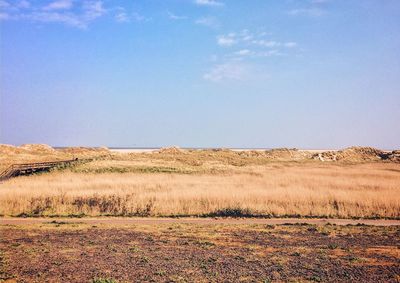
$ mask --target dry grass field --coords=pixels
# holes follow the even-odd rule
[[[96,216],[100,215],[129,216],[241,216],[282,217],[391,218],[400,218],[400,163],[378,161],[368,155],[346,160],[342,162],[321,162],[310,158],[310,153],[286,150],[265,153],[255,152],[234,152],[226,150],[180,151],[175,148],[153,153],[120,154],[102,151],[92,161],[80,164],[70,169],[13,178],[0,184],[0,214],[10,216]],[[58,159],[69,155],[65,152],[57,152]],[[9,160],[18,160],[18,155],[10,155]],[[83,152],[75,151],[75,156],[79,155]],[[46,158],[52,158],[47,152]]]

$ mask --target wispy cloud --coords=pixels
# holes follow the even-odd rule
[[[168,18],[172,20],[184,20],[189,18],[186,16],[179,16],[169,11],[167,11]]]
[[[223,35],[217,36],[217,43],[218,45],[228,47],[233,45],[236,44],[237,41],[233,35],[232,34],[230,35]]]
[[[222,35],[218,35],[216,38],[218,45],[224,47],[231,47],[235,45],[248,48],[248,47],[269,48],[293,48],[297,46],[297,43],[293,41],[284,42],[268,39],[268,34],[264,32],[258,33],[252,33],[246,29],[236,33],[232,32]]]
[[[107,11],[103,6],[103,2],[101,1],[85,1],[83,7],[84,11],[84,19],[90,21],[91,21],[104,15]]]
[[[67,10],[72,8],[73,7],[73,3],[72,0],[57,0],[50,3],[44,7],[43,6],[43,10],[47,11],[58,10]]]
[[[212,82],[216,83],[232,81],[244,81],[246,82],[263,80],[267,78],[264,64],[268,61],[261,58],[278,57],[287,57],[297,50],[297,43],[293,41],[279,41],[271,39],[272,35],[264,31],[252,32],[246,29],[236,32],[231,32],[217,36],[216,41],[217,45],[222,47],[226,53],[214,58],[212,67],[203,75],[203,79]]]
[[[280,51],[276,49],[272,49],[272,50],[263,51],[255,53],[255,56],[262,57],[280,56],[284,56],[285,54]]]
[[[266,40],[262,39],[260,40],[253,40],[252,43],[260,46],[267,47],[276,47],[281,45],[281,43],[274,41],[270,40]]]
[[[288,14],[292,16],[300,16],[319,17],[324,15],[327,13],[326,6],[326,4],[330,1],[328,0],[309,0],[308,4],[302,7],[288,10],[287,13]]]
[[[133,12],[132,15],[132,19],[137,22],[146,22],[151,21],[151,18],[146,17],[142,15],[137,12]]]
[[[252,54],[252,52],[248,49],[244,49],[234,52],[234,55],[241,56],[246,56]]]
[[[125,23],[130,22],[130,19],[126,12],[125,8],[121,7],[118,7],[116,8],[117,12],[115,15],[115,20],[120,23]]]
[[[238,51],[237,51],[230,54],[229,57],[230,58],[238,60],[244,59],[242,58],[251,56],[252,58],[263,57],[282,56],[286,55],[281,51],[277,49],[266,50],[256,51],[247,49],[243,49]]]
[[[195,3],[198,5],[204,6],[208,6],[217,7],[224,6],[224,3],[220,2],[221,1],[211,0],[195,0]]]
[[[112,16],[116,22],[120,23],[137,22],[146,22],[152,20],[136,12],[129,12],[123,7],[119,6],[105,8],[103,0],[85,0],[81,1],[71,0],[56,0],[51,2],[44,6],[32,6],[31,3],[39,3],[37,2],[30,2],[27,0],[22,0],[12,5],[5,0],[0,0],[0,20],[23,20],[38,23],[58,23],[82,29],[86,29],[96,20],[107,15],[107,14]]]
[[[44,8],[45,12],[33,12],[30,14],[24,15],[24,17],[33,21],[40,22],[56,22],[84,29],[86,29],[90,23],[100,17],[101,17],[107,13],[107,10],[103,6],[103,1],[84,1],[81,8],[82,13],[74,12],[70,12],[50,11],[53,10],[61,10],[70,9],[71,7],[65,2],[63,7],[61,4],[62,1],[56,1],[59,6],[53,6],[53,9],[45,9]]]
[[[213,17],[203,17],[196,20],[195,21],[196,24],[201,25],[208,27],[215,28],[219,27],[219,23],[217,19]]]
[[[253,40],[252,42],[253,44],[269,48],[283,47],[292,48],[297,46],[297,43],[295,42],[279,42],[271,40]]]
[[[108,11],[104,6],[102,1],[98,0],[87,0],[79,2],[75,2],[72,0],[59,0],[53,1],[44,6],[32,7],[31,2],[26,0],[22,0],[14,4],[13,6],[4,4],[5,3],[9,4],[3,0],[0,0],[6,11],[2,12],[1,20],[26,20],[39,23],[59,23],[83,29],[86,29],[90,23],[105,15]],[[74,5],[74,3],[79,3],[79,5]]]
[[[268,73],[264,67],[260,65],[255,64],[251,64],[247,62],[239,60],[229,60],[222,63],[213,65],[203,76],[203,79],[212,83],[226,84],[241,83],[246,83],[258,81],[266,81],[269,77]]]
[[[213,82],[232,81],[241,81],[247,79],[249,75],[249,71],[246,66],[238,62],[226,62],[226,63],[215,65],[207,72],[202,76],[205,80]]]
[[[148,18],[138,13],[139,12],[128,13],[124,7],[121,7],[119,6],[113,9],[116,11],[114,16],[115,20],[119,23],[141,22],[146,22],[151,20],[151,18]]]
[[[22,17],[29,20],[36,22],[49,23],[53,22],[54,23],[61,23],[72,26],[84,29],[88,27],[87,26],[88,22],[83,19],[72,14],[65,14],[57,12],[32,12],[34,13],[20,16]]]

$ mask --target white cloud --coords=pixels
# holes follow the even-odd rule
[[[245,29],[237,33],[232,32],[222,35],[217,36],[217,45],[224,47],[230,47],[234,45],[243,48],[240,50],[249,50],[248,47],[254,47],[257,49],[263,48],[261,49],[269,48],[267,49],[295,48],[297,45],[297,43],[292,41],[282,42],[271,40],[266,39],[267,33],[254,34]],[[250,55],[255,55],[260,54],[261,50],[254,50]],[[242,55],[236,52],[231,54]]]
[[[232,36],[224,36],[222,35],[217,37],[217,44],[221,46],[228,47],[233,45],[236,44],[236,41],[234,37]]]
[[[212,82],[233,81],[240,81],[245,80],[248,76],[249,75],[248,70],[244,65],[237,62],[229,62],[217,65],[216,65],[208,72],[202,76],[204,79]]]
[[[294,9],[287,11],[288,14],[294,16],[300,16],[319,17],[325,15],[327,12],[327,10],[323,8],[325,8],[325,4],[329,2],[331,0],[308,0],[309,4],[306,6],[307,7]]]
[[[224,3],[214,0],[195,0],[195,2],[197,5],[208,6],[223,6],[224,4]]]
[[[196,24],[205,26],[213,28],[217,28],[219,25],[218,21],[215,18],[211,17],[204,17],[197,19],[195,22]]]
[[[216,37],[217,44],[228,49],[230,52],[221,57],[232,62],[247,62],[251,63],[257,58],[285,56],[292,54],[291,49],[295,49],[298,44],[293,41],[281,41],[269,40],[270,34],[263,32],[252,33],[246,29],[238,32],[231,32],[224,35],[220,35]],[[215,72],[210,72],[207,74],[213,74],[217,71],[223,71],[221,69],[215,69]],[[232,46],[237,47],[236,51],[231,51]],[[246,65],[251,67],[251,64]]]
[[[297,46],[297,43],[295,42],[282,42],[263,40],[256,40],[251,42],[257,45],[269,48],[274,48],[281,47],[281,46],[289,48],[293,48]]]
[[[121,11],[119,12],[115,15],[115,19],[117,22],[124,23],[129,22],[130,20],[128,16],[125,11]]]
[[[264,57],[281,56],[285,55],[278,50],[267,50],[269,51],[258,52],[256,55],[257,56]]]
[[[251,42],[254,44],[259,45],[265,47],[277,47],[281,45],[281,43],[275,41],[263,40],[255,40]]]
[[[241,49],[241,50],[234,52],[229,55],[226,56],[231,60],[241,61],[245,60],[245,57],[250,57],[254,58],[261,57],[269,57],[282,56],[286,55],[277,49],[256,51],[254,50],[245,49]]]
[[[28,14],[21,14],[18,18],[27,19],[34,22],[51,23],[60,23],[71,26],[83,29],[86,29],[90,23],[100,17],[101,17],[107,13],[107,10],[103,6],[103,1],[87,1],[83,2],[82,7],[82,12],[80,13],[70,11],[71,7],[66,4],[69,1],[55,1],[50,4],[54,4],[53,6],[46,6],[44,11],[34,11]],[[61,2],[65,3],[61,6]],[[57,6],[53,3],[58,3]]]
[[[242,38],[243,41],[248,41],[252,40],[253,36],[249,35],[246,35],[242,36]]]
[[[169,11],[167,11],[168,18],[172,20],[184,20],[189,18],[185,16],[180,16],[176,15],[173,13]]]
[[[248,49],[243,49],[241,50],[240,50],[234,53],[234,55],[243,56],[250,55],[251,53],[252,52]]]
[[[84,16],[86,21],[91,21],[106,14],[107,10],[103,7],[103,2],[101,1],[85,1],[83,7],[85,11]]]
[[[73,14],[67,14],[56,12],[34,12],[34,13],[26,15],[22,17],[36,22],[43,22],[48,23],[53,22],[64,23],[64,24],[84,29],[85,28],[86,28],[88,23],[83,19]]]
[[[116,10],[115,16],[114,17],[117,22],[122,23],[126,23],[134,21],[137,22],[144,22],[152,20],[150,19],[152,18],[148,18],[136,12],[131,13],[127,13],[125,8],[121,7],[117,7],[113,9]]]
[[[43,10],[47,11],[56,10],[67,10],[72,8],[73,4],[72,0],[57,0],[48,4],[47,6],[43,7]]]
[[[46,23],[59,23],[83,29],[87,29],[88,25],[98,18],[107,14],[108,10],[104,8],[102,0],[85,0],[81,1],[69,0],[58,0],[50,2],[47,6],[38,7],[32,6],[31,2],[27,0],[20,0],[13,5],[7,8],[7,13],[3,13],[0,19],[13,20],[25,20],[33,22]],[[5,0],[0,0],[0,3],[4,4]],[[122,20],[122,15],[118,15],[119,19]],[[75,3],[79,3],[79,5],[74,5]],[[119,12],[123,12],[121,9]]]

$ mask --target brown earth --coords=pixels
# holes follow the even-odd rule
[[[106,224],[109,225],[148,225],[171,224],[192,224],[223,225],[227,224],[232,225],[237,225],[244,224],[249,225],[253,224],[272,225],[279,225],[290,224],[295,225],[299,224],[318,225],[327,225],[327,224],[343,226],[348,225],[390,226],[400,226],[400,220],[380,219],[331,219],[309,218],[243,218],[221,217],[210,218],[204,217],[192,217],[174,218],[164,217],[160,218],[154,217],[85,217],[83,218],[79,218],[79,223],[94,225]],[[74,223],[78,220],[75,218],[56,218],[36,217],[32,218],[10,217],[0,217],[0,225],[16,225],[47,224],[55,219],[59,222],[70,223]]]
[[[124,226],[92,225],[80,224],[77,219],[75,223],[54,222],[46,224],[20,227],[8,226],[0,226],[0,281],[9,282],[101,282],[94,280],[102,278],[111,280],[107,282],[286,282],[290,281],[325,282],[398,282],[400,275],[400,226],[388,227],[352,226],[274,225],[215,225],[169,224],[153,226],[133,225]]]

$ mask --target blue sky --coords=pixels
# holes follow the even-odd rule
[[[46,143],[55,146],[127,146],[250,147],[340,148],[352,145],[366,145],[389,149],[400,147],[400,0],[248,0],[146,0],[141,1],[15,0],[0,0],[0,143],[18,144],[29,143]]]

